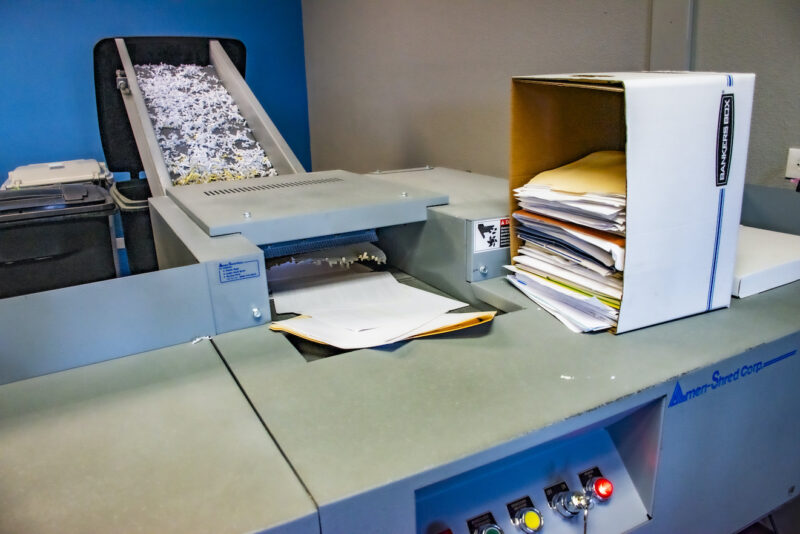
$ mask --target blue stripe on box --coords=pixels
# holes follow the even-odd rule
[[[718,210],[716,232],[714,251],[711,272],[707,305],[707,311],[711,310],[712,306],[715,283],[716,272],[718,259],[719,247],[721,236],[722,221],[724,210],[725,188],[721,188],[719,191]]]

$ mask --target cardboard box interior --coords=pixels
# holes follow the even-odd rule
[[[519,209],[513,190],[524,185],[538,173],[559,167],[577,160],[593,152],[604,150],[625,150],[626,130],[624,91],[621,83],[600,82],[595,83],[513,79],[511,103],[511,146],[509,188],[510,213]],[[511,257],[516,256],[522,241],[517,236],[517,221],[511,218]]]

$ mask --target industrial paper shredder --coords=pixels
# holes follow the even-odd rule
[[[143,169],[153,197],[148,201],[159,268],[165,270],[201,266],[206,270],[216,333],[269,322],[270,316],[266,256],[268,260],[278,250],[313,251],[336,244],[352,243],[355,235],[362,241],[375,240],[377,229],[425,221],[430,206],[447,204],[448,198],[443,192],[338,170],[307,173],[244,80],[245,52],[243,43],[230,39],[174,37],[130,37],[101,40],[94,49],[95,78],[100,132],[109,169],[137,174]],[[176,160],[168,158],[162,126],[157,126],[140,74],[149,65],[173,66],[193,65],[213,72],[218,84],[235,104],[255,140],[270,160],[270,174],[243,179],[181,185],[174,175]],[[213,133],[224,145],[225,137],[231,134],[226,125]],[[197,139],[186,137],[187,146]]]
[[[283,486],[293,508],[252,492],[244,492],[248,504],[269,512],[273,520],[221,503],[213,512],[239,519],[247,515],[250,531],[295,534],[520,532],[517,513],[541,512],[545,534],[580,533],[580,518],[557,511],[563,486],[575,492],[600,473],[615,483],[615,496],[592,509],[588,533],[730,533],[784,502],[796,491],[799,469],[794,443],[798,338],[797,285],[739,302],[728,309],[619,336],[574,336],[501,279],[508,249],[484,251],[476,240],[478,226],[508,219],[508,184],[505,180],[435,167],[362,176],[342,171],[304,173],[281,138],[266,134],[280,170],[279,176],[176,187],[170,182],[132,73],[147,45],[135,39],[108,40],[114,65],[103,75],[126,120],[154,193],[150,203],[161,271],[40,294],[0,309],[0,323],[8,356],[0,361],[0,390],[36,415],[43,383],[70,384],[101,372],[126,382],[124,370],[168,364],[178,355],[199,366],[201,351],[217,370],[179,373],[165,398],[161,374],[119,385],[97,404],[76,405],[76,428],[99,408],[108,418],[127,410],[144,428],[133,435],[151,450],[143,465],[175,465],[160,445],[160,415],[141,417],[134,406],[163,402],[166,416],[192,415],[191,393],[207,401],[224,390],[238,387],[273,461],[297,484]],[[448,335],[380,350],[360,350],[309,362],[284,336],[267,330],[269,295],[264,250],[352,231],[373,229],[392,266],[448,294],[505,312],[478,333]],[[192,483],[205,464],[182,463],[176,477],[153,469],[154,483],[180,481],[184,491],[172,501],[161,501],[104,475],[101,463],[87,454],[73,472],[61,468],[68,454],[47,456],[32,475],[18,469],[31,455],[14,440],[60,433],[45,417],[19,420],[14,413],[0,419],[0,446],[10,445],[0,464],[13,482],[13,496],[34,494],[38,472],[49,472],[96,495],[100,485],[135,521],[135,502],[156,523],[167,508],[198,530],[207,527],[181,506],[222,497],[241,480],[234,472],[211,492]],[[266,117],[217,40],[201,42],[253,127]],[[248,424],[215,434],[206,412],[217,404],[206,401],[191,431],[174,427],[170,443],[189,443],[192,452],[219,451],[216,440],[242,435]],[[144,319],[123,329],[112,323],[88,346],[80,334],[107,312],[107,298],[125,298],[129,312]],[[15,507],[12,520],[24,523],[32,514],[58,516],[72,525],[84,520],[83,509],[55,498],[52,506]],[[142,459],[111,455],[117,473],[142,473]],[[30,327],[45,309],[62,320],[48,322],[48,336],[38,336]],[[268,465],[254,456],[241,457],[245,470]],[[86,310],[79,323],[68,314],[77,304]],[[231,422],[221,401],[214,421]],[[38,375],[98,362],[88,367],[42,377]],[[228,388],[212,388],[207,381],[213,374]],[[114,452],[124,446],[111,438],[106,444]],[[106,518],[100,513],[92,524],[102,529]]]

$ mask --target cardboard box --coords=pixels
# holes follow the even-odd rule
[[[777,232],[745,226],[740,226],[737,255],[732,292],[733,296],[744,298],[800,279],[800,235]]]
[[[627,157],[627,225],[623,296],[616,333],[620,333],[729,305],[744,184],[755,76],[751,74],[655,72],[633,73],[575,74],[516,77],[512,80],[511,152],[510,172],[511,210],[517,209],[512,190],[523,185],[540,172],[567,164],[597,150],[624,150]],[[512,257],[520,245],[514,220],[512,224]]]

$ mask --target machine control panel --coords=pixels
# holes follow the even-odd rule
[[[601,428],[556,444],[545,444],[422,489],[417,491],[417,534],[513,534],[526,533],[566,534],[570,533],[605,534],[627,532],[649,520],[648,514],[636,488],[606,430]]]

